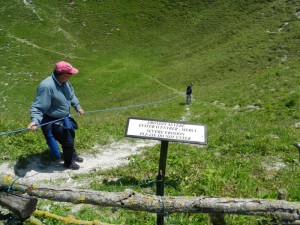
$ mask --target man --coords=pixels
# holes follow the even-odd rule
[[[186,104],[189,104],[187,105],[191,104],[192,98],[192,91],[193,83],[191,83],[187,86],[186,93]]]
[[[82,109],[76,96],[73,88],[69,81],[69,80],[73,74],[77,74],[79,71],[66,61],[61,61],[56,63],[53,74],[42,81],[39,86],[33,103],[30,108],[31,123],[27,126],[29,130],[35,130],[39,126],[41,126],[44,136],[51,151],[59,151],[56,140],[62,145],[63,153],[64,167],[74,170],[81,168],[74,162],[83,162],[83,159],[77,156],[74,146],[75,129],[77,129],[77,125],[74,119],[70,117],[70,107],[72,106],[77,112],[79,116],[85,113],[83,109]],[[60,152],[58,152],[57,158],[60,156]]]

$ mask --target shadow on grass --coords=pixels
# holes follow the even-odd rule
[[[14,167],[14,174],[20,177],[25,177],[29,172],[33,172],[34,171],[37,173],[51,173],[66,170],[63,166],[63,161],[60,160],[53,157],[48,149],[47,149],[42,152],[24,157],[20,157],[16,163]]]

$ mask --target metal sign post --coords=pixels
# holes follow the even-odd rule
[[[183,142],[187,143],[200,144],[204,145],[207,144],[206,137],[206,127],[205,125],[180,122],[168,121],[159,121],[150,119],[132,118],[128,118],[125,135],[128,137],[161,140],[161,146],[159,164],[157,179],[157,187],[156,196],[164,196],[164,191],[166,168],[167,155],[168,149],[168,145],[169,141],[176,142]],[[157,225],[163,225],[164,221],[165,212],[163,206],[161,212],[157,213]]]
[[[167,159],[168,143],[170,142],[166,141],[161,141],[161,145],[160,156],[158,174],[156,179],[157,181],[157,186],[156,195],[159,196],[164,196],[164,188],[165,180],[164,182],[166,171],[166,163]],[[163,225],[164,221],[164,209],[161,209],[163,210],[159,213],[157,213],[157,225]]]

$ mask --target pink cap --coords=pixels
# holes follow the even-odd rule
[[[77,74],[79,72],[77,68],[72,67],[72,65],[67,62],[63,61],[59,61],[61,62],[56,63],[54,71],[60,74]]]

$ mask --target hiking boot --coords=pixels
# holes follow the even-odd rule
[[[79,162],[79,163],[83,162],[84,159],[78,156],[74,156],[73,159],[75,162]]]
[[[64,163],[63,166],[66,168],[73,170],[77,170],[81,167],[74,162],[70,163],[72,164],[68,164]]]

